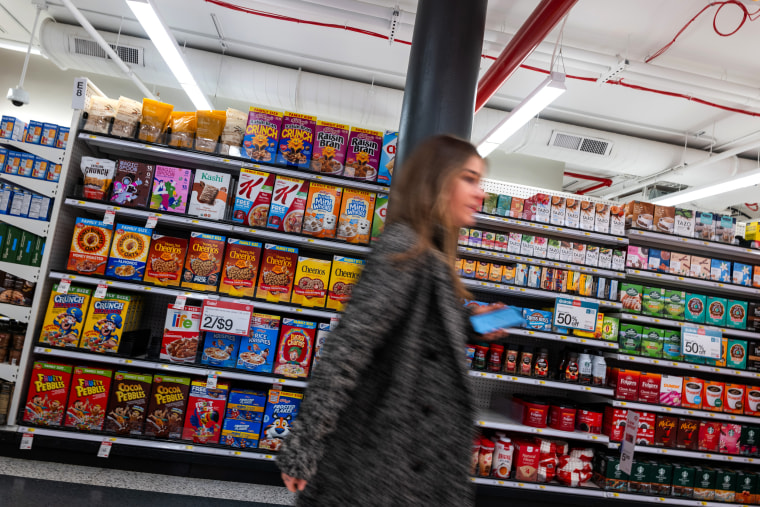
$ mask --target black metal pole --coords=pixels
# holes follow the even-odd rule
[[[402,169],[404,159],[423,139],[436,134],[451,134],[469,141],[471,134],[478,77],[483,43],[488,0],[419,0],[405,86],[395,167],[397,172]]]

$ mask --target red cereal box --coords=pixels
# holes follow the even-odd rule
[[[368,130],[353,127],[351,131],[346,157],[346,162],[344,172],[344,176],[367,181],[375,181],[377,177],[383,137],[383,132]]]
[[[310,166],[311,171],[334,175],[339,175],[343,174],[347,145],[348,145],[349,127],[346,125],[321,121],[317,121],[316,134],[313,150],[312,160]]]
[[[252,227],[266,227],[276,175],[252,169],[241,168],[234,202],[234,206],[231,218],[234,222],[244,223]]]
[[[195,361],[199,341],[200,329],[199,331],[202,311],[201,307],[185,305],[181,307],[170,304],[167,311],[160,355],[160,359],[178,363],[191,363]]]
[[[301,179],[282,176],[277,176],[272,197],[267,223],[267,228],[290,233],[301,233],[309,186],[308,182]]]
[[[215,389],[208,388],[205,381],[193,381],[191,385],[186,414],[182,435],[182,439],[204,444],[215,444],[219,442],[223,420],[226,408],[226,402],[229,389],[228,385],[218,384]]]
[[[281,112],[251,107],[249,110],[248,120],[243,141],[243,149],[245,155],[255,161],[272,163],[274,161],[277,150],[277,144],[279,139],[283,116]]]
[[[75,367],[70,389],[65,422],[65,426],[79,430],[102,430],[105,418],[113,372],[112,370]]]
[[[283,318],[275,365],[274,374],[297,378],[304,378],[308,376],[315,339],[316,326],[314,322]]]
[[[45,426],[60,426],[62,422],[70,383],[72,370],[71,366],[39,361],[34,363],[30,379],[27,400],[24,410],[23,422]]]
[[[699,430],[698,447],[699,451],[718,452],[719,446],[720,432],[722,424],[721,422],[706,421],[701,421]]]

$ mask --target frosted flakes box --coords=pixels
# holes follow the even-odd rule
[[[110,198],[110,202],[121,206],[138,207],[147,207],[151,192],[153,180],[153,175],[155,171],[155,166],[151,164],[147,164],[135,161],[122,159],[117,162]]]
[[[390,185],[392,181],[395,163],[396,149],[397,151],[398,132],[385,130],[383,137],[383,145],[379,163],[377,181],[379,184]]]
[[[150,246],[152,229],[124,224],[116,224],[115,233],[113,239],[106,270],[106,275],[117,279],[141,281],[144,276],[146,263]]]
[[[224,367],[231,368],[235,366],[237,360],[240,336],[226,334],[213,332],[206,332],[202,352],[201,363],[217,367]]]
[[[232,390],[229,394],[221,436],[221,444],[236,448],[256,448],[260,435],[267,395],[266,391],[252,391]]]
[[[278,316],[255,313],[252,319],[250,336],[241,338],[237,363],[237,368],[260,373],[272,373],[273,371],[280,326],[280,317]]]
[[[315,339],[316,331],[316,322],[284,318],[282,324],[275,362],[274,374],[295,378],[304,378],[308,377]]]
[[[77,347],[83,327],[85,314],[88,308],[92,291],[88,288],[70,286],[66,294],[58,292],[58,284],[54,284],[43,323],[42,330],[39,340],[40,344],[58,347]]]
[[[277,175],[267,221],[267,228],[279,231],[293,233],[300,233],[302,229],[302,224],[306,207],[306,199],[308,194],[309,184],[306,180]]]
[[[191,379],[187,377],[177,377],[156,374],[153,380],[153,387],[147,412],[144,428],[144,435],[162,438],[176,439],[181,438],[190,388]]]
[[[122,435],[142,435],[145,415],[150,397],[151,387],[153,376],[149,374],[143,374],[128,372],[115,372],[105,425],[105,431]]]
[[[230,175],[225,173],[198,169],[195,174],[187,213],[191,215],[216,220],[224,219],[228,200],[230,181]]]
[[[331,261],[327,260],[308,257],[299,257],[296,272],[291,303],[300,305],[306,307],[316,307],[321,308],[325,306],[331,266]]]
[[[262,424],[262,433],[259,442],[259,449],[265,449],[275,451],[279,451],[285,437],[290,434],[290,428],[298,414],[300,405],[304,394],[271,389],[268,394],[266,407]]]
[[[255,161],[273,163],[277,152],[277,144],[280,137],[280,131],[282,124],[283,116],[281,112],[270,110],[251,107],[249,110],[248,120],[243,141],[244,155]]]
[[[346,157],[346,163],[344,171],[344,176],[365,181],[375,181],[378,175],[378,168],[380,160],[380,154],[383,143],[383,132],[362,129],[354,127],[351,131]]]
[[[69,394],[65,422],[65,427],[74,428],[81,431],[102,430],[105,419],[109,392],[113,374],[113,370],[75,367]]]
[[[313,145],[316,126],[316,117],[312,116],[289,112],[285,112],[282,122],[282,127],[278,144],[278,149],[276,157],[276,163],[290,166],[294,166],[306,169],[309,165],[312,155]]]
[[[192,171],[188,169],[157,165],[155,172],[150,203],[150,209],[161,211],[180,213],[185,213],[187,206],[188,195],[192,179]]]
[[[343,174],[347,146],[349,133],[349,127],[346,125],[322,121],[318,121],[316,127],[316,132],[310,169],[315,172],[323,173],[333,175],[339,175]]]
[[[181,307],[170,304],[166,313],[164,329],[159,359],[177,363],[194,363],[196,357],[200,335],[200,325],[202,313],[202,307],[185,305]]]
[[[188,239],[153,234],[146,263],[145,273],[143,281],[163,286],[179,286],[181,274],[186,255],[188,248]]]
[[[112,232],[113,226],[96,220],[78,217],[76,221],[66,270],[86,275],[105,275],[109,249],[111,245]]]
[[[72,372],[72,366],[40,361],[35,361],[30,377],[27,399],[24,409],[23,422],[44,426],[60,426],[63,420]]]
[[[262,244],[258,242],[228,238],[221,278],[219,292],[238,297],[254,297],[258,271],[261,258]]]
[[[93,352],[108,353],[117,353],[122,334],[129,330],[128,325],[134,316],[130,312],[130,306],[136,309],[138,300],[135,296],[114,293],[109,291],[103,299],[92,297],[87,314],[79,347]]]
[[[289,302],[298,259],[298,249],[270,244],[265,244],[256,292],[256,297],[262,299],[273,302]]]
[[[252,227],[266,227],[276,175],[257,170],[242,168],[240,172],[232,215],[232,221],[246,224]]]
[[[182,434],[182,439],[202,444],[215,444],[219,442],[223,418],[225,413],[227,396],[229,389],[227,384],[219,384],[213,389],[208,388],[205,381],[193,381],[190,387],[186,414]]]
[[[336,230],[338,218],[338,214],[340,210],[343,191],[341,187],[312,182],[309,187],[309,191],[304,219],[302,228],[302,232],[309,235],[320,238],[334,238],[336,234]]]
[[[217,287],[224,257],[225,242],[226,238],[223,236],[192,232],[182,278],[181,286],[190,289],[215,291]]]
[[[384,194],[377,194],[374,216],[372,223],[371,240],[373,242],[379,239],[384,230],[387,212],[388,200],[388,195]],[[496,235],[497,243],[495,247],[497,251],[506,251],[506,235]]]
[[[371,231],[371,222],[374,211],[376,194],[371,192],[345,188],[344,192],[338,226],[337,239],[346,241],[350,243],[365,244],[369,243]]]
[[[347,304],[351,297],[354,286],[358,281],[362,270],[365,264],[365,260],[335,255],[333,258],[332,267],[328,289],[328,296],[326,307],[338,311],[344,311]]]

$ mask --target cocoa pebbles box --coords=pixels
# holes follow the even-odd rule
[[[256,297],[267,301],[289,303],[298,260],[298,249],[270,244],[266,244],[263,253],[256,293]]]
[[[106,414],[108,400],[113,374],[113,370],[75,367],[68,399],[68,406],[65,421],[65,426],[79,430],[102,430]]]
[[[261,257],[262,244],[257,242],[228,238],[219,291],[236,297],[254,297],[258,271]]]
[[[375,181],[377,178],[383,139],[383,133],[378,131],[367,130],[359,128],[352,128],[349,141],[346,157],[346,163],[344,171],[344,176],[365,181]]]
[[[295,378],[304,378],[308,376],[315,341],[316,327],[315,322],[286,318],[282,320],[282,325],[275,364],[274,374]]]
[[[124,372],[116,372],[114,376],[113,388],[111,394],[106,418],[105,431],[122,435],[142,435],[144,423],[145,414],[149,400],[153,376],[149,374],[144,374]]]
[[[155,166],[134,161],[128,160],[119,160],[117,163],[110,199],[112,203],[122,206],[139,207],[147,207],[152,188],[153,175],[155,171]]]
[[[286,112],[283,117],[282,127],[278,146],[278,150],[275,163],[290,166],[295,166],[301,168],[308,169],[311,158],[315,136],[316,124],[316,117],[312,116],[289,112]]]
[[[145,421],[144,435],[162,438],[178,439],[181,437],[190,388],[191,379],[187,377],[177,377],[162,375],[154,375],[153,385]]]
[[[349,134],[349,127],[346,125],[321,121],[317,121],[316,133],[310,169],[315,172],[333,175],[342,175],[343,171]]]
[[[186,257],[181,287],[192,289],[215,291],[217,287],[224,257],[225,243],[226,238],[223,236],[192,232],[188,252]]]
[[[23,421],[32,424],[46,426],[58,426],[62,424],[72,372],[72,366],[38,361],[34,363],[30,379],[27,400],[24,410]]]
[[[281,112],[251,107],[249,111],[248,120],[243,141],[244,155],[255,161],[262,162],[273,163],[277,152],[277,144],[280,137],[280,130],[282,126],[283,116]]]

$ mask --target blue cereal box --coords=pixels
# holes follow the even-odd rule
[[[279,450],[283,441],[290,433],[290,428],[298,414],[303,395],[302,393],[288,392],[273,389],[269,391],[262,426],[262,433],[259,442],[259,448],[275,451]]]
[[[294,166],[306,169],[309,168],[313,147],[316,125],[316,117],[312,116],[289,112],[285,112],[282,123],[276,159],[276,163],[289,166]]]
[[[32,177],[38,179],[44,180],[46,176],[50,162],[43,158],[35,156],[34,167],[32,173]]]
[[[711,280],[718,282],[731,283],[731,261],[718,259],[711,259]]]
[[[280,317],[271,315],[255,313],[252,320],[250,336],[241,338],[241,340],[237,362],[237,368],[260,373],[272,373],[280,325]]]
[[[251,449],[256,448],[260,436],[261,426],[261,421],[257,422],[243,420],[229,419],[225,419],[222,427],[220,444],[235,448],[246,449]]]
[[[280,132],[282,125],[283,116],[281,112],[251,107],[249,111],[248,121],[243,142],[243,147],[244,155],[255,161],[262,162],[273,163],[277,152],[277,145],[280,138]]]
[[[43,126],[43,122],[34,121],[30,121],[27,126],[24,142],[34,144],[40,144],[40,140],[42,136]]]
[[[26,127],[26,123],[12,116],[3,116],[0,120],[0,138],[17,141],[23,141],[24,131]]]
[[[59,126],[57,134],[56,139],[55,147],[61,149],[66,149],[67,147],[70,128],[61,126]]]
[[[210,332],[206,332],[202,356],[201,363],[213,366],[234,368],[236,361],[240,337],[238,336],[221,333]]]
[[[232,390],[229,394],[224,423],[223,422],[221,444],[235,448],[254,448],[258,445],[267,395],[266,391],[252,391]]]
[[[536,310],[527,308],[522,309],[522,315],[526,322],[525,327],[528,329],[540,331],[546,331],[551,332],[552,326],[553,313],[549,311]]]
[[[5,164],[3,168],[3,172],[7,174],[18,174],[21,161],[22,153],[14,150],[8,150],[6,159]]]
[[[18,175],[26,177],[32,177],[34,169],[35,161],[35,156],[31,154],[27,153],[22,153],[18,170]]]
[[[752,279],[753,267],[749,265],[737,262],[733,262],[733,283],[736,284],[749,287],[752,283]]]
[[[116,224],[105,275],[123,280],[129,280],[142,281],[149,252],[152,233],[152,229],[124,224]]]
[[[383,137],[383,145],[379,164],[377,181],[379,184],[390,185],[392,180],[394,169],[398,137],[398,132],[396,132],[385,130]]]
[[[56,143],[58,131],[58,125],[50,123],[43,123],[42,129],[42,133],[40,139],[40,144],[45,146],[54,147],[56,146]]]

